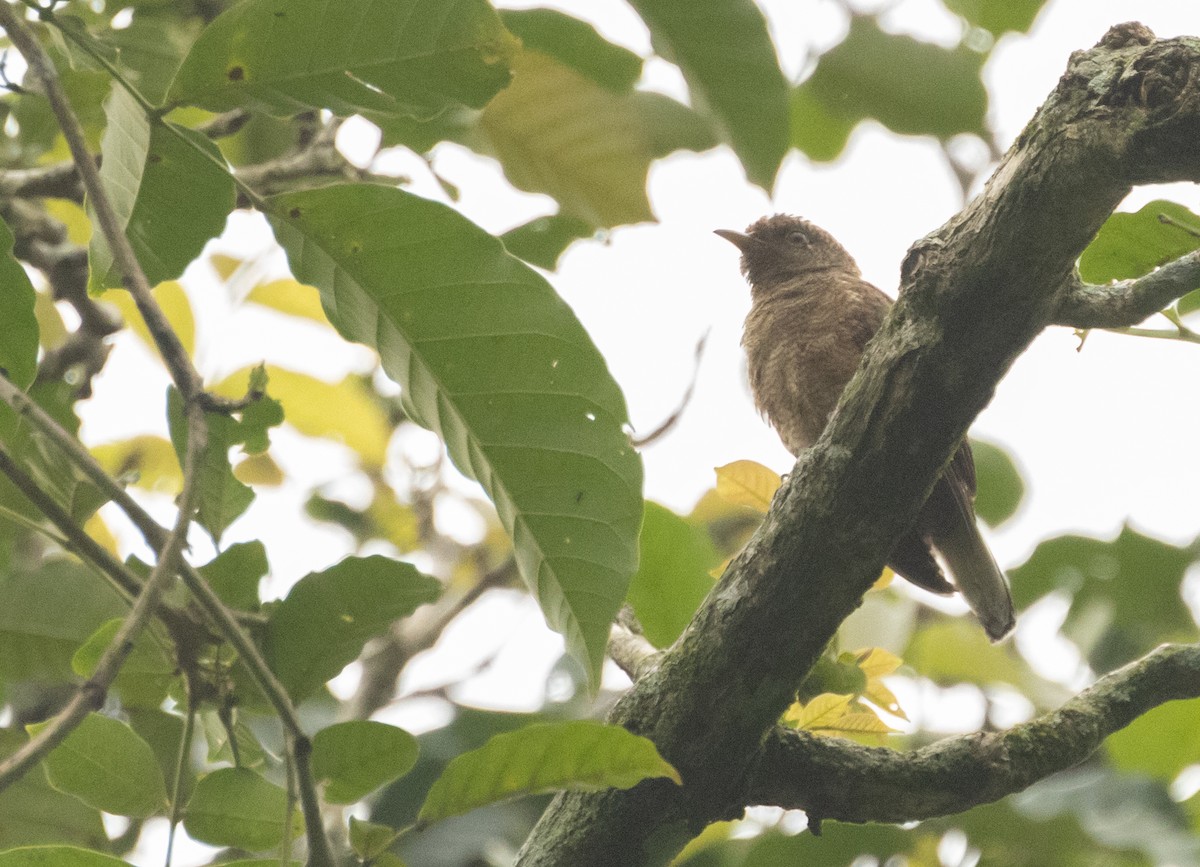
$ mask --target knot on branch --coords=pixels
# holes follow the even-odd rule
[[[1096,46],[1115,50],[1135,45],[1150,45],[1155,39],[1155,35],[1147,26],[1139,22],[1133,21],[1111,26]]]

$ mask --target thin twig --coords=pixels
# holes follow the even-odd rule
[[[69,736],[91,712],[102,707],[105,694],[133,649],[133,643],[154,614],[163,590],[175,572],[175,561],[181,557],[196,498],[199,457],[206,444],[206,428],[202,410],[194,404],[188,416],[189,443],[184,462],[184,486],[178,502],[177,520],[152,571],[134,605],[98,662],[90,677],[79,687],[62,711],[25,745],[0,763],[0,791],[15,782]]]
[[[0,444],[0,470],[24,496],[63,533],[63,546],[73,551],[82,559],[97,566],[118,592],[129,601],[135,600],[144,589],[144,584],[136,575],[87,534],[71,516],[37,485],[35,481],[19,467],[5,448]]]
[[[28,63],[29,71],[40,84],[63,133],[69,149],[79,170],[81,179],[98,224],[142,316],[176,385],[187,403],[197,399],[203,390],[201,377],[191,363],[187,353],[152,294],[149,282],[126,235],[99,175],[97,164],[88,147],[83,129],[60,83],[52,61],[14,7],[0,1],[0,25]]]

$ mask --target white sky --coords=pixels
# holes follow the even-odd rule
[[[672,156],[653,167],[648,188],[659,223],[616,229],[608,241],[575,244],[549,279],[581,317],[625,391],[634,425],[647,432],[673,411],[691,376],[693,348],[701,334],[712,329],[693,400],[675,431],[645,451],[647,496],[684,512],[713,483],[713,467],[748,457],[786,473],[793,461],[755,412],[748,394],[739,339],[749,301],[732,246],[711,234],[714,228],[741,228],[767,212],[798,212],[833,232],[856,256],[867,278],[894,295],[901,256],[913,241],[940,225],[961,207],[957,184],[932,140],[897,137],[868,122],[857,128],[844,155],[831,165],[813,165],[794,153],[784,165],[773,198],[748,184],[729,150]],[[1019,461],[1029,492],[1019,516],[989,537],[1003,566],[1016,566],[1041,538],[1077,530],[1109,537],[1127,520],[1143,531],[1179,543],[1200,534],[1200,467],[1196,447],[1200,405],[1195,386],[1200,347],[1093,333],[1082,353],[1068,329],[1045,333],[1013,368],[972,432],[1006,447]],[[1010,35],[1001,40],[985,70],[992,119],[1006,148],[1057,82],[1071,51],[1092,46],[1112,23],[1139,19],[1161,36],[1200,33],[1200,5],[1192,0],[1051,0],[1028,36]],[[448,682],[499,650],[492,665],[455,694],[464,701],[529,710],[541,704],[545,675],[562,645],[527,598],[495,594],[447,632],[437,650],[413,666],[403,682],[406,690]],[[333,446],[315,452],[304,439],[283,432],[272,451],[296,481],[280,490],[263,492],[250,514],[231,529],[229,540],[263,538],[274,566],[270,591],[277,596],[303,574],[336,561],[347,551],[341,532],[280,522],[271,513],[292,515],[309,484],[343,479],[352,465]],[[202,336],[221,334],[220,344],[204,346],[199,364],[213,379],[262,357],[336,381],[348,368],[369,368],[370,354],[294,328],[230,309],[202,269],[193,269],[188,288],[207,305],[199,314]],[[146,402],[144,388],[161,395],[166,382],[135,341],[122,336],[91,402],[82,406],[85,439],[93,444],[164,427],[157,399]],[[462,191],[460,211],[497,234],[556,208],[548,198],[514,192],[494,163],[449,144],[436,150],[435,168]],[[820,0],[760,0],[771,21],[786,73],[796,78],[808,53],[837,42],[846,24],[840,4]],[[554,5],[594,23],[606,37],[645,55],[650,51],[647,30],[621,0],[521,1],[502,6]],[[936,0],[900,0],[884,19],[890,29],[952,44],[959,25]],[[270,240],[257,219],[238,214],[214,249],[248,255],[266,251]],[[413,176],[413,192],[446,200],[419,159],[398,152],[380,165]],[[1181,184],[1170,190],[1136,190],[1126,210],[1163,195],[1200,212],[1200,191]],[[427,704],[397,707],[386,719],[423,730],[440,716]],[[679,74],[661,61],[646,65],[647,84],[684,98]],[[350,156],[370,152],[371,133],[352,125],[341,140]],[[1045,635],[1052,622],[1021,626]],[[266,270],[282,268],[277,253]]]

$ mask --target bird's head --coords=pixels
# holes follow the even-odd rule
[[[760,219],[748,227],[745,233],[728,230],[715,230],[716,234],[733,243],[742,252],[741,269],[753,289],[760,290],[768,286],[780,286],[811,273],[834,269],[856,275],[860,273],[853,258],[832,235],[809,221],[787,214],[777,214]]]

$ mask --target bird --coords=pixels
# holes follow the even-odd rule
[[[864,350],[883,322],[893,301],[863,277],[853,257],[829,232],[804,219],[786,213],[760,218],[743,232],[719,229],[715,233],[741,250],[741,271],[751,287],[752,305],[745,321],[742,342],[747,357],[749,382],[756,406],[778,433],[784,445],[795,457],[817,441],[860,362]],[[942,596],[959,590],[992,641],[1000,641],[1013,629],[1015,618],[1009,585],[979,532],[974,513],[975,467],[969,443],[965,439],[937,481],[910,529],[902,535],[888,557],[889,568],[912,583]],[[955,583],[948,582],[933,552],[942,556]]]

